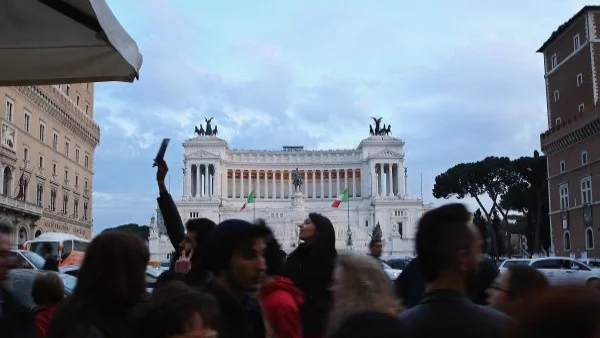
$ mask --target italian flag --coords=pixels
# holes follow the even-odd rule
[[[242,211],[246,208],[247,204],[256,202],[255,201],[255,198],[254,191],[252,190],[249,195],[246,202],[243,205],[240,210],[241,211]]]
[[[342,202],[347,203],[348,201],[348,190],[346,187],[345,189],[341,195],[340,197],[339,195],[333,203],[331,207],[338,208]]]

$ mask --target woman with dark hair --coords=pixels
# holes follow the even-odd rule
[[[305,338],[323,337],[327,327],[327,318],[332,306],[332,295],[330,289],[337,256],[335,245],[335,232],[331,221],[326,217],[317,213],[310,213],[308,217],[300,226],[299,238],[303,241],[288,257],[283,270],[283,275],[291,279],[305,296],[305,302],[301,308],[302,326]]]
[[[86,337],[101,338],[128,337],[132,336],[130,317],[132,311],[143,299],[146,293],[145,273],[149,258],[148,248],[142,240],[136,236],[122,232],[110,232],[101,234],[94,238],[87,249],[86,254],[78,275],[78,281],[73,293],[58,310],[50,327],[48,337],[53,338]]]

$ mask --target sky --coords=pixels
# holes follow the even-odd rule
[[[146,0],[106,0],[117,18],[137,43],[144,58],[139,81],[132,83],[98,83],[95,94],[95,118],[101,129],[101,142],[95,153],[93,214],[94,232],[125,223],[147,224],[156,208],[157,189],[152,161],[162,138],[169,137],[171,142],[165,158],[170,166],[170,189],[175,200],[182,196],[183,141],[194,136],[194,127],[210,116],[231,148],[260,149],[280,149],[284,145],[301,145],[309,149],[330,149],[355,148],[367,135],[371,116],[382,116],[384,123],[392,125],[392,135],[405,141],[405,165],[408,169],[410,195],[420,196],[422,175],[424,201],[438,205],[448,201],[434,199],[431,193],[435,177],[457,163],[475,161],[490,155],[516,157],[531,155],[539,146],[539,135],[547,127],[542,55],[535,52],[555,29],[587,3],[574,0],[483,1],[477,0],[435,1],[279,0],[246,1]],[[465,201],[474,209],[474,201]]]

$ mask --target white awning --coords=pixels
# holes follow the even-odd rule
[[[131,38],[118,21],[104,0],[0,0],[0,86],[34,85],[115,81],[132,82],[139,77],[139,73],[142,63],[142,56],[139,52],[136,42]]]

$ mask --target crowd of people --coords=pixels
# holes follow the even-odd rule
[[[41,273],[34,281],[32,295],[39,308],[35,315],[19,303],[6,285],[0,285],[0,337],[99,338],[137,337],[142,338],[321,338],[446,337],[477,338],[491,337],[544,338],[565,337],[592,338],[600,335],[600,291],[590,287],[578,286],[550,286],[544,275],[529,266],[515,266],[500,275],[494,265],[481,255],[482,240],[465,206],[461,204],[448,204],[427,212],[419,221],[415,242],[417,256],[393,284],[379,262],[383,243],[377,239],[372,240],[370,255],[336,251],[334,227],[328,217],[312,212],[300,226],[299,236],[302,242],[291,254],[284,253],[265,220],[258,220],[253,223],[237,219],[226,220],[217,225],[207,218],[191,219],[184,225],[163,181],[168,170],[165,162],[159,162],[157,177],[160,195],[158,201],[169,237],[176,249],[169,270],[161,275],[153,292],[146,293],[145,272],[149,257],[147,245],[135,235],[118,232],[103,233],[95,237],[88,247],[73,294],[65,298],[61,279],[53,272]],[[0,281],[5,280],[9,264],[8,259],[10,225],[0,223]]]

